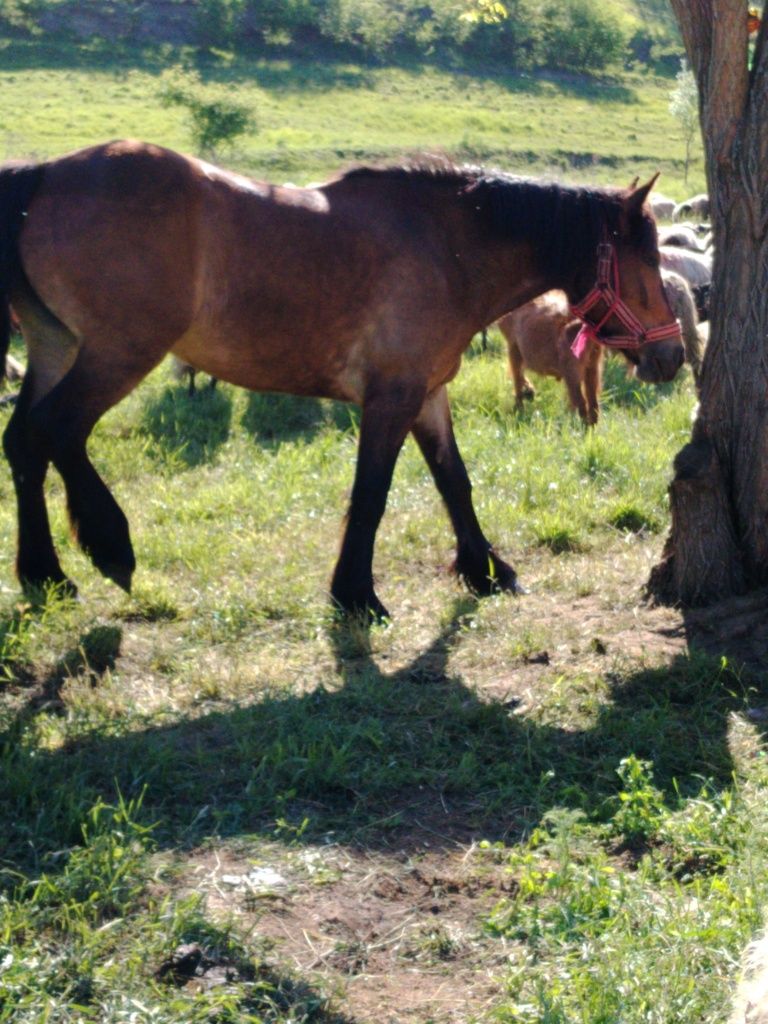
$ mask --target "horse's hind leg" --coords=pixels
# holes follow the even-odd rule
[[[98,569],[125,589],[130,590],[135,561],[126,517],[88,458],[86,443],[93,427],[104,412],[132,390],[159,360],[163,353],[153,353],[138,346],[129,353],[101,353],[84,345],[80,349],[72,368],[30,411],[28,417],[29,428],[61,475],[66,488],[68,513],[75,538]]]
[[[525,399],[532,400],[535,396],[535,390],[526,376],[524,370],[524,360],[516,339],[514,329],[511,322],[505,317],[497,323],[507,343],[510,371],[513,379],[517,408],[521,408]]]
[[[377,619],[388,617],[387,611],[376,595],[373,586],[372,562],[376,531],[383,515],[397,457],[424,399],[424,386],[394,381],[378,387],[367,395],[363,405],[356,472],[340,553],[332,580],[331,593],[334,602],[340,609],[351,612],[362,611]]]
[[[17,403],[3,436],[3,447],[11,468],[17,498],[18,538],[16,570],[23,587],[36,587],[51,583],[75,589],[62,570],[53,545],[44,495],[44,483],[49,462],[49,454],[41,438],[29,429],[28,415],[34,387],[33,372],[29,372],[23,382]]]
[[[500,590],[518,590],[515,571],[495,553],[489,541],[485,538],[476,516],[471,497],[472,486],[454,436],[446,389],[441,386],[427,398],[412,428],[414,436],[426,460],[453,524],[457,542],[457,554],[454,566],[455,571],[477,594],[484,595]]]

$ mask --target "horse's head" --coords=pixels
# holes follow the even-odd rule
[[[671,380],[684,361],[684,352],[680,328],[669,305],[661,279],[655,223],[645,201],[658,175],[643,186],[629,189],[618,198],[620,204],[615,222],[605,228],[602,240],[597,247],[591,290],[571,307],[574,313],[582,322],[583,328],[572,347],[579,356],[589,336],[608,347],[619,349],[636,368],[636,374],[643,382],[656,383]]]

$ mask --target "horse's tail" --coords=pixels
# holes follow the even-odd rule
[[[13,164],[0,168],[0,381],[5,373],[5,362],[10,342],[12,322],[10,304],[12,291],[18,283],[24,281],[25,277],[19,254],[19,239],[28,205],[39,187],[44,171],[44,164]]]

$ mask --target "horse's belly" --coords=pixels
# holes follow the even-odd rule
[[[363,371],[359,356],[359,346],[309,344],[302,338],[276,339],[272,338],[238,339],[231,336],[200,336],[190,333],[173,346],[173,353],[196,368],[224,381],[255,391],[275,391],[304,396],[329,398],[360,403],[363,396]]]

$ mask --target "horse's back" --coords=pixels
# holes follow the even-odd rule
[[[462,309],[466,272],[447,239],[446,218],[455,215],[455,187],[415,186],[408,176],[351,175],[314,189],[283,188],[261,183],[149,143],[118,141],[72,153],[45,164],[41,186],[30,205],[19,243],[22,263],[33,294],[79,345],[102,350],[101,362],[156,363],[170,349],[197,368],[244,387],[363,401],[367,387],[379,376],[422,379],[427,390],[447,381],[457,370],[462,352],[476,328]]]

